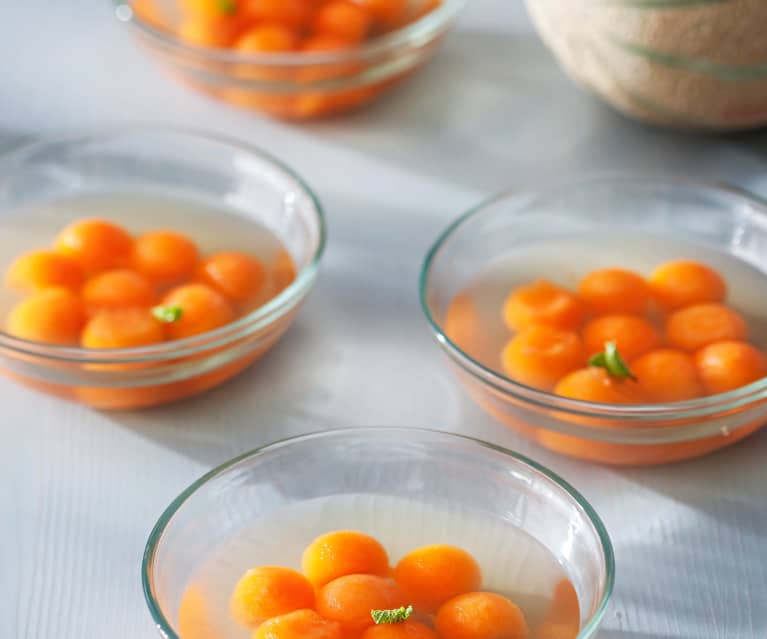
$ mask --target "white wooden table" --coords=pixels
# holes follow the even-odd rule
[[[416,80],[371,109],[341,120],[299,127],[276,123],[221,106],[172,83],[154,67],[113,18],[107,0],[28,0],[4,3],[0,27],[0,146],[17,137],[130,121],[168,122],[212,129],[266,147],[295,167],[316,188],[328,211],[330,241],[319,282],[288,338],[257,366],[224,387],[175,407],[130,414],[102,414],[45,397],[0,379],[0,636],[4,639],[149,639],[155,635],[140,590],[139,563],[147,533],[166,504],[202,472],[235,454],[282,437],[333,426],[364,425],[417,425],[469,433],[530,454],[571,481],[591,500],[611,531],[617,556],[617,585],[601,636],[614,639],[764,639],[767,635],[767,431],[709,458],[665,468],[618,470],[587,465],[547,453],[495,423],[465,398],[446,368],[421,316],[416,297],[416,279],[424,251],[446,223],[488,193],[541,176],[606,168],[680,173],[729,180],[767,195],[767,133],[729,137],[688,137],[647,129],[619,117],[570,85],[533,34],[519,0],[474,0],[438,59]]]

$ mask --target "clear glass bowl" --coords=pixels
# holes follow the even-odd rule
[[[435,431],[393,428],[337,430],[285,440],[239,456],[199,479],[172,502],[152,530],[146,547],[142,574],[146,600],[160,634],[167,639],[179,639],[178,616],[185,590],[201,562],[263,517],[296,504],[335,495],[358,495],[395,496],[430,504],[448,504],[472,511],[483,518],[518,527],[545,546],[572,580],[580,601],[582,626],[578,638],[592,637],[600,622],[613,587],[614,561],[610,540],[599,518],[585,499],[563,480],[536,463],[507,450],[477,440]],[[309,520],[307,526],[317,525],[316,535],[327,531]],[[415,522],[397,522],[406,529]]]
[[[647,234],[656,237],[657,262],[679,258],[671,244],[667,249],[663,238],[678,238],[732,255],[761,271],[767,269],[767,203],[749,194],[727,186],[659,177],[637,177],[616,175],[577,179],[499,195],[467,213],[448,228],[429,251],[421,272],[420,295],[423,309],[437,339],[462,384],[477,403],[497,419],[545,447],[567,455],[608,464],[631,465],[657,464],[695,457],[735,443],[760,428],[767,420],[767,378],[725,394],[672,404],[619,406],[570,400],[524,386],[468,354],[447,336],[444,326],[447,309],[457,294],[497,259],[532,244],[550,241],[568,234],[614,232]]]
[[[323,117],[351,110],[372,101],[415,72],[431,58],[466,0],[444,0],[443,4],[417,21],[353,49],[335,52],[268,54],[244,54],[233,50],[208,48],[193,45],[177,37],[167,23],[173,26],[178,20],[171,12],[156,21],[146,19],[137,7],[137,0],[112,0],[119,20],[126,23],[140,40],[172,74],[199,91],[238,106],[263,112],[275,117],[292,120],[305,120]],[[166,6],[158,0],[160,7]]]
[[[142,127],[32,143],[0,156],[0,232],[7,238],[20,237],[33,229],[42,230],[39,240],[51,242],[57,230],[70,221],[42,211],[47,203],[88,194],[149,194],[199,203],[219,209],[222,216],[234,216],[267,228],[279,239],[295,265],[296,277],[289,286],[262,306],[225,327],[195,337],[139,348],[97,351],[29,342],[0,331],[0,372],[39,390],[104,409],[126,409],[165,403],[200,393],[231,378],[267,351],[288,328],[314,282],[325,243],[325,223],[320,203],[303,180],[274,158],[253,147],[220,138],[183,130]],[[0,254],[0,263],[9,264],[19,251],[13,240],[2,244],[8,252]],[[104,211],[104,215],[131,228],[131,220]],[[161,213],[156,224],[162,225]]]

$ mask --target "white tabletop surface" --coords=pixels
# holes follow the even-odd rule
[[[173,407],[128,414],[103,414],[43,396],[0,379],[0,636],[4,639],[148,639],[156,636],[140,590],[139,563],[148,532],[167,502],[200,474],[237,453],[285,436],[335,426],[366,425],[416,425],[469,433],[530,454],[578,486],[603,517],[615,543],[618,583],[600,636],[613,639],[764,639],[767,635],[767,431],[717,455],[665,468],[619,470],[570,461],[529,444],[485,415],[466,398],[449,373],[423,319],[416,300],[416,279],[424,250],[449,221],[488,193],[538,177],[606,168],[680,173],[732,181],[767,195],[767,134],[695,138],[652,130],[627,121],[569,84],[533,33],[519,0],[474,0],[441,54],[416,80],[368,110],[337,121],[303,126],[280,124],[216,104],[168,81],[113,19],[107,0],[25,0],[4,3],[0,26],[0,145],[19,137],[120,122],[168,122],[207,128],[264,146],[295,167],[316,188],[328,211],[330,242],[317,287],[288,337],[254,368],[220,389]]]

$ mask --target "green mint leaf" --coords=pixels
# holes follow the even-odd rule
[[[407,620],[412,614],[414,610],[412,605],[395,609],[385,610],[371,610],[371,615],[376,625],[383,624],[401,623]]]
[[[224,14],[230,16],[235,14],[237,10],[237,5],[236,0],[216,0],[217,6],[219,11]]]
[[[183,309],[179,306],[165,306],[162,305],[152,308],[152,315],[160,322],[169,324],[174,323],[180,320],[183,314]]]
[[[603,368],[607,371],[610,376],[620,379],[630,379],[636,381],[635,377],[626,363],[621,356],[615,342],[606,342],[604,352],[596,354],[589,359],[588,365]]]
[[[606,368],[606,356],[604,352],[593,355],[588,361],[588,365],[593,367]]]

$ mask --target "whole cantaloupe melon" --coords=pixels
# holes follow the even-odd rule
[[[619,110],[638,119],[662,125],[690,128],[727,130],[751,128],[767,124],[767,0],[527,0],[528,11],[540,34],[571,77],[597,93]]]

